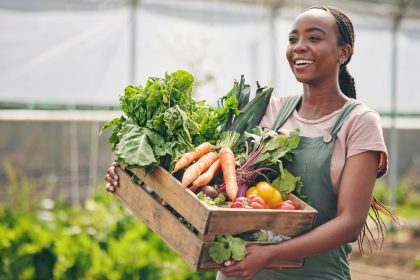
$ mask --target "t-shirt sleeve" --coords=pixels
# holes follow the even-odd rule
[[[388,166],[388,153],[383,136],[383,133],[379,116],[377,112],[369,110],[354,119],[354,125],[352,125],[348,135],[347,144],[347,153],[346,157],[348,157],[368,151],[379,151],[381,154],[377,174],[377,178],[381,177],[387,172]]]

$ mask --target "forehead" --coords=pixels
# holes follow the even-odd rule
[[[328,34],[332,33],[337,34],[338,32],[336,24],[335,19],[329,12],[319,9],[311,9],[304,12],[297,16],[292,26],[292,32],[295,31],[299,32],[315,27],[319,28],[323,30]]]

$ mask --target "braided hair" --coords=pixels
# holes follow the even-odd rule
[[[368,215],[375,224],[379,237],[379,244],[376,238],[374,238],[373,234],[366,221],[359,235],[358,240],[359,250],[362,255],[364,254],[363,244],[366,239],[369,247],[371,251],[371,245],[368,236],[370,236],[376,246],[381,247],[384,239],[384,233],[386,230],[386,226],[380,214],[380,212],[389,217],[394,222],[398,224],[398,218],[390,210],[387,206],[383,205],[380,201],[373,197],[371,203],[371,210]],[[331,14],[335,19],[339,34],[338,43],[339,46],[343,46],[347,44],[351,46],[353,50],[355,36],[352,22],[343,12],[336,8],[331,6],[318,6],[311,6],[308,10],[313,9],[321,9]],[[350,61],[353,53],[352,51],[346,61],[340,65],[339,76],[339,84],[341,91],[348,97],[356,99],[356,92],[354,78],[349,73],[346,66]]]
[[[331,14],[335,19],[338,30],[339,35],[338,40],[338,45],[343,46],[347,44],[354,48],[354,43],[355,35],[352,22],[343,12],[338,9],[334,7],[328,6],[318,6],[312,6],[307,10],[314,9],[320,9],[325,11]],[[347,68],[347,64],[350,62],[353,52],[351,52],[349,56],[345,62],[340,65],[339,76],[339,85],[342,92],[348,97],[356,99],[356,91],[354,79],[350,74]]]

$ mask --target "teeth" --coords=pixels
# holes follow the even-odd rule
[[[314,62],[311,60],[296,60],[295,63],[296,65],[311,64]]]

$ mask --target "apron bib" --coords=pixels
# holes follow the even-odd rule
[[[308,196],[312,207],[318,211],[317,219],[314,227],[324,224],[336,216],[337,208],[337,198],[332,186],[330,170],[331,159],[337,134],[353,108],[359,104],[356,100],[350,99],[341,110],[339,115],[330,133],[322,137],[317,137],[313,138],[301,136],[299,145],[294,151],[294,161],[292,165],[285,162],[285,166],[290,172],[296,176],[301,176],[303,184],[302,193]],[[350,269],[347,256],[351,251],[351,244],[346,244],[317,256],[309,257],[305,257],[304,267],[300,269],[289,269],[267,270],[261,272],[253,279],[260,280],[264,280],[315,279],[335,280],[346,279],[351,279],[350,273]],[[286,98],[281,108],[277,118],[271,129],[276,131],[282,126],[289,116],[294,110],[301,99],[300,95],[298,96],[291,96]],[[231,280],[240,278],[230,277],[225,277],[219,272],[217,278],[219,280],[227,279]]]

